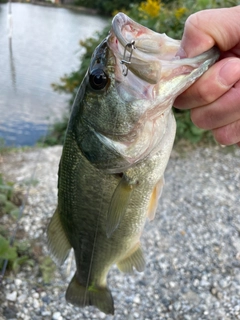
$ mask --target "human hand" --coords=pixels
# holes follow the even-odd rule
[[[193,57],[209,49],[215,45],[219,47],[221,53],[219,61],[215,64],[188,89],[175,100],[174,106],[180,109],[191,109],[191,118],[194,124],[203,129],[212,130],[214,137],[220,144],[229,145],[237,143],[240,147],[240,17],[240,6],[230,8],[214,9],[201,11],[194,14],[189,17],[186,22],[181,47],[179,53],[181,57]]]

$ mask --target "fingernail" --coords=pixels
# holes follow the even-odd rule
[[[219,82],[225,86],[231,86],[235,84],[240,78],[240,60],[238,59],[232,59],[228,61],[222,66],[222,67],[219,72]]]

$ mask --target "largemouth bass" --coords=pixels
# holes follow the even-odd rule
[[[135,269],[140,272],[145,269],[145,261],[140,242],[140,238],[146,219],[153,220],[164,183],[163,175],[170,155],[175,135],[175,120],[171,110],[174,99],[208,69],[218,59],[218,50],[214,48],[194,58],[179,59],[176,54],[180,46],[180,41],[171,39],[164,34],[158,34],[135,22],[120,12],[114,17],[109,35],[100,43],[93,54],[89,68],[76,96],[68,126],[59,167],[58,194],[58,204],[48,228],[48,245],[55,260],[61,265],[65,260],[73,247],[77,270],[66,291],[66,300],[74,305],[82,307],[92,304],[107,314],[114,314],[114,303],[106,278],[110,268],[115,263],[122,272],[130,273]]]

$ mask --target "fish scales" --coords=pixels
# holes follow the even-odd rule
[[[59,166],[58,193],[58,201],[57,208],[49,224],[47,232],[49,248],[55,261],[60,264],[64,262],[73,247],[76,263],[76,271],[66,291],[66,300],[79,307],[93,305],[108,314],[114,314],[114,304],[111,292],[107,285],[107,275],[112,265],[116,263],[121,272],[132,273],[134,269],[142,273],[145,267],[145,259],[140,243],[140,239],[146,219],[153,221],[164,182],[164,173],[171,151],[175,135],[176,125],[171,109],[174,99],[208,69],[218,59],[218,50],[214,48],[194,58],[181,59],[177,57],[180,41],[172,39],[163,34],[158,34],[138,24],[121,12],[114,17],[110,34],[95,50],[87,73],[80,87],[73,105]]]

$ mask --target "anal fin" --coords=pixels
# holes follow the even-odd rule
[[[114,304],[112,296],[110,290],[106,287],[99,287],[92,285],[88,287],[81,285],[78,281],[76,274],[75,274],[70,283],[67,289],[66,294],[66,300],[76,306],[80,307],[84,307],[89,305],[93,305],[103,312],[107,314],[114,314]]]
[[[49,251],[51,252],[54,261],[59,264],[61,265],[66,259],[70,251],[71,247],[71,246],[67,238],[62,226],[59,215],[58,208],[57,208],[48,226],[47,232],[48,244]]]
[[[143,272],[145,268],[146,263],[144,257],[140,244],[138,244],[136,250],[135,250],[122,260],[117,263],[119,270],[125,273],[133,273],[133,266],[139,272]]]

